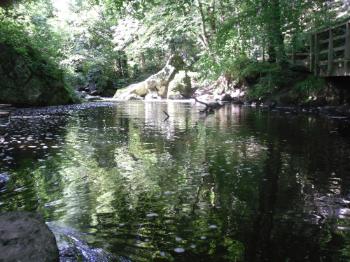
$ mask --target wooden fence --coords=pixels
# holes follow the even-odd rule
[[[346,76],[350,76],[350,21],[315,33],[311,35],[310,51],[308,64],[309,64],[310,71],[319,76],[325,77]]]

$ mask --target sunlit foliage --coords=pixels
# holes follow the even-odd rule
[[[0,38],[12,43],[21,49],[24,43],[39,49],[66,70],[66,80],[76,87],[92,89],[106,95],[114,94],[115,89],[155,72],[164,65],[167,57],[172,53],[179,53],[188,65],[205,76],[214,79],[223,74],[235,75],[234,69],[241,58],[251,61],[266,61],[285,65],[290,54],[294,52],[307,52],[309,43],[309,32],[331,24],[347,14],[344,8],[339,10],[339,2],[292,0],[245,1],[237,0],[206,0],[154,1],[134,0],[130,1],[92,0],[88,1],[76,0],[53,1],[49,0],[37,0],[35,1],[8,1],[1,9],[1,27]]]

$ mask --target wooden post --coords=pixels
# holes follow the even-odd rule
[[[319,74],[319,47],[320,49],[319,45],[319,41],[317,33],[315,33],[314,38],[314,73],[317,77]]]
[[[344,60],[345,68],[345,73],[346,75],[350,75],[350,23],[349,21],[346,25],[346,31],[345,48],[345,56]]]
[[[333,44],[333,33],[332,29],[329,29],[329,37],[328,54],[328,61],[327,72],[327,76],[330,76],[332,74],[333,66],[334,51]]]

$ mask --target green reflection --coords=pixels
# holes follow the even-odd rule
[[[273,261],[338,258],[345,259],[349,257],[349,218],[337,216],[346,206],[337,206],[340,199],[345,197],[350,180],[345,176],[350,164],[343,159],[349,157],[349,141],[339,135],[329,136],[329,131],[336,127],[333,123],[306,117],[293,117],[245,109],[229,105],[214,115],[204,117],[198,113],[198,108],[186,103],[148,103],[132,102],[111,107],[93,108],[73,113],[56,133],[56,141],[51,142],[53,146],[29,158],[19,154],[21,165],[9,166],[14,178],[6,190],[0,193],[3,210],[38,210],[50,221],[55,221],[88,234],[86,238],[91,246],[104,248],[117,256],[127,257],[134,261],[191,261]],[[163,111],[167,111],[171,117],[165,122]],[[36,128],[43,129],[47,124],[39,123]],[[333,163],[336,155],[340,167]],[[325,207],[335,212],[325,213]],[[45,138],[37,137],[39,143]]]

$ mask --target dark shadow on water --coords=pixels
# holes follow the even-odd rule
[[[30,113],[20,112],[28,118],[18,117],[10,129],[3,129],[1,135],[6,140],[0,147],[0,172],[10,173],[10,182],[0,193],[0,210],[31,210],[40,212],[48,221],[62,225],[80,234],[85,244],[92,249],[103,250],[123,259],[135,261],[280,261],[345,261],[350,258],[350,176],[350,141],[347,135],[347,124],[312,116],[299,116],[276,112],[266,112],[229,105],[206,117],[200,114],[198,108],[188,103],[157,103],[128,102],[130,103],[85,105],[80,108],[60,108],[46,117],[30,117]],[[170,115],[164,122],[164,110]]]

